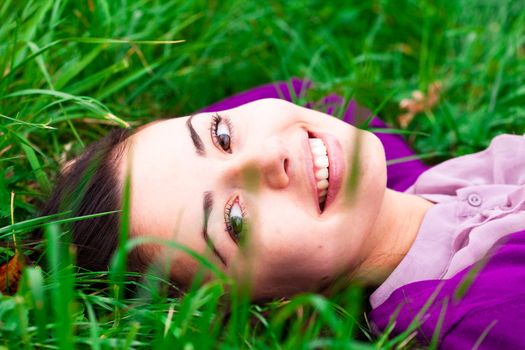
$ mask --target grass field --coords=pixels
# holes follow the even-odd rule
[[[417,152],[432,162],[484,149],[497,133],[525,133],[525,0],[500,0],[414,1],[410,0],[346,1],[322,1],[82,0],[0,1],[0,215],[0,259],[2,263],[14,254],[13,241],[24,242],[31,227],[48,223],[45,253],[40,262],[47,267],[27,267],[18,294],[0,296],[0,349],[146,348],[163,349],[249,348],[274,349],[366,349],[411,347],[411,330],[398,337],[372,335],[364,317],[367,299],[364,289],[354,286],[329,298],[311,294],[263,305],[251,305],[239,287],[224,295],[229,282],[226,278],[191,290],[181,298],[166,298],[161,278],[150,278],[143,292],[131,298],[122,297],[121,265],[115,263],[110,273],[81,272],[73,268],[74,255],[63,243],[68,233],[56,223],[61,217],[38,219],[38,209],[50,192],[59,166],[81,152],[86,145],[104,135],[112,126],[138,125],[160,117],[184,115],[225,97],[263,83],[295,77],[307,78],[317,83],[307,98],[313,100],[332,92],[355,100],[375,111],[394,127],[411,131],[406,137]],[[409,121],[398,118],[407,112],[398,107],[403,99],[410,99],[417,90],[426,96],[434,83],[440,84],[439,97],[431,108],[423,108]],[[22,253],[31,247],[21,244]]]

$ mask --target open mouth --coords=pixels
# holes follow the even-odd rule
[[[319,206],[322,213],[324,211],[329,185],[329,159],[327,154],[327,150],[326,146],[321,138],[309,137],[309,144],[313,159],[313,170],[315,178],[317,193],[319,201]]]
[[[305,152],[307,152],[309,147],[310,152],[307,156],[307,171],[310,179],[311,193],[312,197],[317,200],[319,207],[319,214],[331,209],[332,205],[337,199],[343,184],[343,180],[345,177],[346,171],[343,148],[337,137],[329,133],[317,132],[307,130],[308,142],[304,141]],[[317,193],[317,198],[314,197]]]

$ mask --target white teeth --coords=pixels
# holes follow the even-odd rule
[[[316,185],[317,185],[317,189],[322,190],[326,189],[327,187],[328,189],[328,181],[325,179],[318,181]]]
[[[317,180],[327,179],[329,174],[327,168],[323,168],[316,171],[315,176]]]
[[[323,142],[319,139],[309,139],[311,151],[314,156],[323,156],[327,155],[327,151],[325,146]]]
[[[325,155],[326,153],[326,147],[322,144],[314,144],[310,143],[310,147],[313,154],[315,151],[315,155]]]
[[[315,147],[311,147],[312,154],[315,156],[326,156],[327,154],[326,148],[323,146],[313,146]]]
[[[323,139],[317,138],[310,138],[308,139],[310,143],[310,144],[315,145],[324,145],[323,141],[321,140]]]
[[[329,160],[327,154],[327,150],[325,145],[321,138],[310,138],[309,141],[311,152],[313,156],[315,177],[317,181],[316,185],[318,192],[319,203],[322,204],[324,203],[327,195],[327,190],[329,186],[328,178],[329,176]]]
[[[314,165],[319,168],[325,168],[329,166],[329,163],[328,158],[325,154],[325,156],[316,156],[314,159]]]

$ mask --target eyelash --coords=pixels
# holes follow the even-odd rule
[[[210,134],[213,142],[216,147],[223,151],[227,153],[232,153],[231,147],[232,141],[234,137],[234,131],[233,126],[229,118],[225,117],[221,117],[218,113],[215,113],[212,118],[212,121],[210,127]],[[225,123],[229,131],[230,135],[230,144],[228,150],[223,149],[220,145],[219,140],[217,135],[217,131],[218,127],[221,122]]]
[[[232,141],[234,137],[234,129],[232,124],[229,118],[225,117],[221,117],[218,113],[215,113],[212,118],[210,129],[210,134],[213,142],[216,147],[220,149],[224,152],[230,153],[232,152],[231,147]],[[240,208],[242,219],[242,226],[246,225],[246,211],[244,206],[240,200],[238,195],[231,200],[227,203],[224,209],[224,217],[225,229],[233,241],[238,244],[242,237],[237,237],[230,220],[231,211],[234,205],[238,204]],[[229,149],[224,149],[220,144],[219,139],[217,135],[218,128],[221,123],[225,123],[226,127],[228,128],[230,140],[229,141]]]
[[[239,240],[239,237],[236,237],[234,231],[233,233],[233,228],[230,221],[230,216],[232,208],[235,204],[238,204],[241,210],[243,225],[247,225],[245,220],[246,216],[246,210],[244,206],[240,201],[238,196],[237,196],[233,198],[235,199],[229,201],[226,205],[224,211],[224,219],[226,231],[230,236],[234,242],[239,243],[239,241],[242,237]]]

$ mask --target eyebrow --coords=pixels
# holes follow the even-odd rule
[[[201,138],[195,130],[192,124],[192,118],[196,115],[191,115],[186,122],[186,124],[190,133],[191,138],[196,150],[196,153],[200,156],[205,156],[206,152],[205,153],[204,145]]]
[[[203,227],[202,231],[203,237],[208,246],[223,264],[227,266],[226,261],[222,255],[218,251],[209,237],[207,229],[209,216],[213,208],[213,193],[210,191],[205,191],[203,197],[203,204],[204,218]]]

